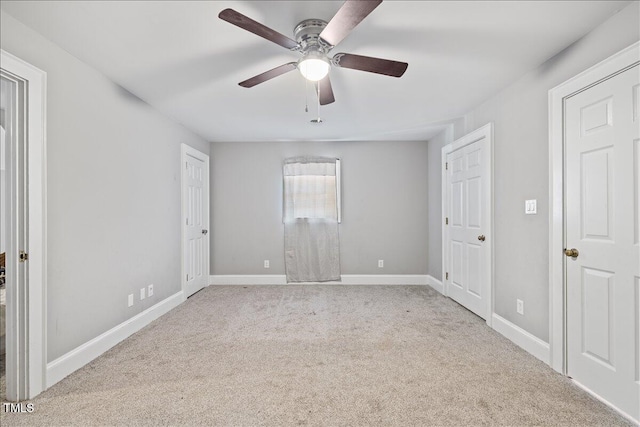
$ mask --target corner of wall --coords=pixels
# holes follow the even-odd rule
[[[175,308],[186,300],[183,291],[178,292],[140,313],[130,318],[95,338],[81,345],[47,364],[46,369],[46,388],[50,387],[98,357],[119,343],[132,335],[163,315]]]

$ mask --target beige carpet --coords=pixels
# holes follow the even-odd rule
[[[613,426],[631,424],[533,357],[487,327],[482,320],[427,287],[410,286],[217,286],[208,288],[33,400],[34,414],[2,414],[1,425],[76,426],[109,425],[158,425],[281,426],[296,425],[341,426],[503,425],[518,426],[530,425]]]

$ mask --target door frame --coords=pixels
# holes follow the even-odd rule
[[[565,224],[565,186],[564,169],[565,136],[564,125],[566,100],[571,97],[640,63],[640,41],[624,49],[550,90],[548,95],[549,109],[549,225],[550,229],[549,250],[549,326],[550,364],[553,369],[565,375],[567,371],[566,288],[565,256],[564,251],[566,241]]]
[[[0,50],[1,68],[25,84],[27,105],[25,111],[27,122],[25,126],[25,142],[27,146],[26,161],[28,165],[27,186],[28,210],[23,221],[27,220],[28,234],[27,238],[28,250],[26,311],[20,309],[18,302],[13,298],[7,301],[7,313],[10,309],[15,315],[6,319],[7,330],[19,331],[15,334],[6,333],[7,349],[11,348],[20,353],[24,352],[23,360],[27,361],[25,369],[20,369],[19,365],[7,366],[7,380],[11,369],[21,383],[26,384],[26,390],[9,390],[10,381],[7,381],[7,398],[20,400],[34,397],[46,388],[46,348],[46,280],[47,276],[46,239],[47,222],[46,209],[47,205],[46,154],[46,97],[47,77],[46,73],[4,50]],[[22,248],[11,248],[16,254]],[[24,348],[20,349],[18,342],[24,342]]]
[[[210,173],[210,167],[209,156],[186,144],[181,143],[181,162],[180,166],[181,174],[181,287],[183,295],[183,301],[187,300],[185,265],[185,239],[187,234],[186,225],[187,214],[186,199],[186,185],[187,181],[186,176],[186,168],[181,165],[186,165],[187,155],[196,158],[204,162],[205,166],[205,172],[203,192],[203,217],[205,228],[210,231],[205,235],[204,254],[206,258],[204,275],[206,280],[205,287],[209,285],[210,269],[210,261],[209,257],[210,249],[210,238],[211,234],[210,225],[210,207],[209,203],[210,197],[210,185],[209,181]]]
[[[442,229],[442,273],[443,293],[448,297],[448,282],[445,277],[449,260],[448,251],[449,231],[444,219],[449,216],[448,211],[449,192],[447,182],[447,170],[445,165],[447,161],[447,155],[463,147],[482,139],[486,141],[488,165],[488,175],[483,188],[488,194],[487,207],[489,220],[488,229],[484,232],[489,238],[485,242],[485,246],[489,252],[491,260],[485,275],[485,292],[487,296],[486,305],[486,324],[492,327],[492,319],[494,310],[493,291],[495,258],[494,254],[495,246],[493,242],[495,236],[494,231],[494,218],[493,207],[494,203],[493,190],[494,167],[493,154],[493,124],[491,122],[443,147],[441,151],[441,173],[442,199],[441,203],[442,211],[441,225]]]

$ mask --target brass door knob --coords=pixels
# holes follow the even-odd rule
[[[485,237],[484,235],[480,235],[479,237],[478,235],[478,240],[481,241],[485,241]]]
[[[565,251],[564,252],[567,257],[577,258],[579,254],[579,252],[577,249],[573,248],[571,249],[565,249]]]

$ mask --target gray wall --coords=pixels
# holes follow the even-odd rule
[[[209,144],[163,116],[149,106],[114,84],[103,75],[81,62],[2,11],[1,18],[1,48],[47,72],[47,179],[48,193],[47,216],[48,227],[47,322],[48,361],[53,360],[180,290],[180,143],[187,143],[204,152],[209,153]],[[155,295],[140,302],[138,289],[154,283]],[[132,308],[127,308],[127,296],[134,293],[136,302]]]
[[[427,142],[318,142],[224,143],[214,142],[211,147],[211,208],[213,223],[211,245],[211,274],[284,274],[282,207],[282,162],[287,156],[312,155],[339,157],[342,161],[343,219],[340,229],[342,274],[427,274]],[[264,259],[271,260],[271,269],[263,269]],[[384,259],[384,269],[377,268],[377,259]]]
[[[640,14],[638,2],[634,2],[577,42],[529,73],[465,116],[465,133],[471,132],[489,122],[494,122],[495,273],[494,296],[496,313],[543,340],[549,341],[549,308],[548,251],[549,222],[548,113],[548,91],[563,82],[640,39]],[[524,215],[524,202],[528,199],[538,199],[537,215]],[[525,304],[524,317],[516,313],[516,298],[523,300]],[[437,236],[430,232],[430,255],[435,258],[431,249]],[[433,276],[438,273],[437,267],[429,263],[430,272]],[[430,193],[435,194],[435,189],[430,187]]]

